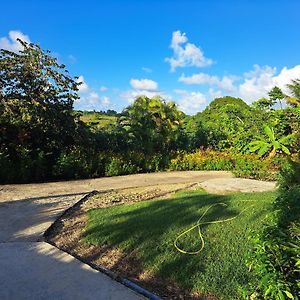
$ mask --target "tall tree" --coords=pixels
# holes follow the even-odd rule
[[[31,44],[18,40],[23,49],[17,53],[2,49],[0,51],[0,154],[10,160],[16,162],[20,161],[21,157],[25,155],[27,160],[34,160],[41,156],[47,156],[46,160],[50,161],[64,148],[74,144],[77,137],[76,130],[78,125],[72,114],[72,109],[73,103],[78,97],[78,83],[68,73],[63,64],[59,64],[56,58],[52,57],[49,51],[44,51],[37,45]]]
[[[177,108],[175,102],[166,102],[159,97],[149,98],[145,96],[140,96],[135,100],[133,104],[125,109],[122,114],[123,115],[119,120],[119,124],[126,133],[134,148],[142,151],[147,154],[152,154],[158,152],[162,153],[165,151],[170,150],[171,145],[175,143],[178,136],[180,134],[181,122],[183,115]]]
[[[273,102],[273,106],[277,101],[280,103],[281,110],[283,108],[282,104],[282,100],[285,99],[286,96],[285,95],[279,87],[276,86],[271,89],[271,90],[268,94],[271,101],[272,104]]]
[[[242,148],[253,139],[253,135],[257,133],[260,129],[262,121],[261,120],[261,116],[265,113],[262,111],[255,111],[241,99],[228,96],[214,99],[205,110],[197,115],[196,116],[200,115],[207,132],[208,140],[208,145],[209,145],[221,150],[227,148],[234,147],[238,149]]]

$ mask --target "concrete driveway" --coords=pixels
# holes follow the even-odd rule
[[[272,190],[276,187],[274,183],[250,181],[233,178],[231,174],[227,172],[209,171],[205,172],[199,171],[188,171],[184,172],[167,172],[124,176],[63,182],[56,182],[36,184],[24,184],[0,185],[0,300],[29,299],[104,299],[143,299],[145,298],[85,264],[79,261],[70,255],[48,244],[43,241],[43,234],[55,220],[60,215],[90,192],[94,190],[102,191],[104,190],[147,186],[161,184],[184,183],[197,183],[207,189],[212,186],[220,191],[237,191],[240,184],[240,190],[250,191]]]

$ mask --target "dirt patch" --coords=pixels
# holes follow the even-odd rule
[[[180,288],[173,282],[160,278],[155,277],[143,271],[142,264],[138,259],[135,251],[128,253],[124,253],[119,249],[113,248],[108,245],[99,246],[89,245],[83,242],[84,232],[88,219],[87,212],[92,209],[110,207],[110,206],[128,204],[158,198],[166,198],[176,191],[195,188],[198,185],[176,184],[170,184],[168,185],[163,185],[105,191],[103,192],[94,192],[80,201],[68,210],[46,231],[45,236],[46,241],[64,251],[74,256],[98,270],[103,270],[103,267],[112,271],[119,277],[127,278],[136,283],[156,293],[161,297],[167,299],[197,299],[214,300],[218,298],[210,296],[203,296],[189,292]]]

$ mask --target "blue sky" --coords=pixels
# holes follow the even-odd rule
[[[291,79],[300,78],[300,33],[299,29],[300,9],[300,0],[281,1],[277,0],[227,1],[216,0],[196,1],[143,0],[111,1],[4,1],[1,5],[2,14],[0,20],[0,47],[17,51],[18,47],[14,39],[20,37],[40,44],[43,48],[51,50],[60,61],[65,63],[71,74],[79,76],[84,83],[81,87],[81,100],[75,104],[75,108],[86,109],[115,109],[119,111],[126,107],[139,93],[151,96],[159,94],[166,98],[175,100],[181,109],[190,114],[200,111],[215,97],[225,95],[239,96],[249,103],[266,95],[268,90],[276,84],[287,92],[286,85]]]

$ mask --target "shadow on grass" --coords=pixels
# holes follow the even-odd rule
[[[154,200],[127,206],[123,206],[105,209],[99,209],[90,212],[90,221],[87,229],[85,233],[85,240],[90,243],[98,245],[103,245],[107,244],[111,246],[119,247],[127,254],[119,259],[114,265],[113,269],[118,270],[118,267],[127,256],[136,255],[136,261],[140,261],[129,267],[135,269],[135,272],[130,271],[136,278],[140,277],[145,269],[150,269],[154,275],[160,278],[167,278],[181,283],[184,288],[191,290],[194,286],[194,280],[190,280],[186,277],[194,278],[200,272],[205,272],[206,264],[197,256],[182,255],[175,249],[173,242],[177,235],[196,223],[203,213],[210,205],[221,202],[229,204],[226,206],[213,206],[206,214],[203,218],[203,221],[211,221],[231,218],[238,215],[241,212],[229,206],[230,196],[224,196],[207,194],[203,194],[189,195],[188,196],[180,195],[174,198],[158,201]],[[199,238],[195,229],[193,241],[187,246],[195,249],[199,248]],[[201,225],[201,229],[204,234],[206,230],[212,224]],[[203,251],[203,255],[207,255],[206,251]],[[192,299],[203,299],[201,298],[190,298]],[[142,264],[145,268],[140,268]],[[148,281],[145,277],[143,281]]]

